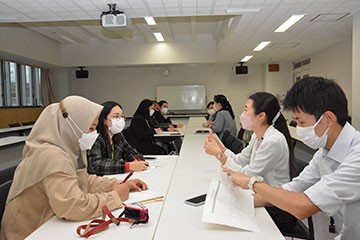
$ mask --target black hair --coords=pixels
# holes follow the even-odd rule
[[[282,113],[277,117],[277,115],[281,109],[277,98],[273,95],[269,93],[265,92],[257,92],[249,97],[249,99],[253,100],[253,105],[255,116],[263,112],[266,114],[266,122],[268,125],[272,125],[284,135],[286,139],[289,151],[289,160],[290,174],[290,178],[296,177],[296,170],[294,150],[294,140],[291,138],[289,130],[287,126],[286,121]]]
[[[155,101],[149,100],[150,99],[145,99],[140,102],[140,103],[134,114],[134,118],[136,116],[141,116],[145,118],[150,124],[153,124],[151,119],[150,116],[149,107],[152,106]]]
[[[105,121],[113,108],[117,106],[119,106],[121,110],[122,108],[122,107],[119,103],[112,101],[108,101],[101,104],[103,107],[103,108],[99,116],[98,121],[99,119],[98,124],[96,128],[99,135],[103,138],[105,142],[108,147],[107,151],[111,151],[110,140],[108,133],[108,128],[105,124]]]
[[[222,109],[220,110],[227,110],[234,120],[235,116],[233,112],[232,108],[229,102],[225,96],[221,94],[219,94],[214,96],[214,102],[219,103],[222,105]]]
[[[318,120],[325,111],[330,111],[336,115],[338,123],[344,126],[348,119],[347,99],[342,89],[335,81],[321,77],[312,76],[314,77],[305,77],[295,83],[287,93],[283,103],[285,110],[299,111],[300,110],[305,113],[312,115]]]
[[[169,103],[165,100],[162,100],[158,102],[158,103],[161,108],[163,104],[167,103],[167,104]]]
[[[207,107],[207,110],[210,106],[211,105],[215,104],[214,103],[214,101],[210,101],[207,105],[206,109]]]

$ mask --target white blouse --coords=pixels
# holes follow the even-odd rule
[[[289,156],[289,151],[285,136],[279,131],[272,126],[270,126],[266,131],[262,139],[258,139],[255,133],[252,136],[249,145],[238,154],[235,154],[227,149],[224,154],[228,157],[225,166],[226,166],[235,171],[242,172],[250,177],[255,175],[262,176],[267,183],[273,186],[280,186],[290,181]]]

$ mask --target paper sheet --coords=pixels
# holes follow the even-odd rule
[[[253,200],[253,196],[251,191],[242,189],[238,186],[234,186],[229,176],[227,176],[220,168],[215,174],[211,182],[207,195],[203,212],[202,222],[206,222],[220,224],[257,232],[259,231],[255,217],[255,212]]]
[[[164,196],[155,191],[149,189],[139,192],[131,192],[129,197],[128,200],[124,201],[125,204],[135,204],[133,203],[144,201],[153,199],[162,197]]]

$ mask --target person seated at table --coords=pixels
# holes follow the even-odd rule
[[[102,206],[106,204],[110,210],[122,207],[122,202],[129,198],[129,191],[139,191],[147,189],[147,185],[139,179],[130,180],[122,184],[118,179],[101,177],[87,174],[86,150],[91,148],[97,137],[96,127],[102,106],[92,102],[82,97],[70,96],[58,103],[51,104],[43,110],[26,141],[23,153],[23,158],[16,170],[14,178],[9,193],[1,225],[0,239],[24,239],[53,216],[72,221],[79,221],[100,216],[102,212]]]
[[[229,102],[225,96],[221,94],[214,96],[214,108],[217,113],[216,112],[216,117],[212,123],[209,126],[213,132],[217,134],[220,139],[221,139],[225,131],[228,130],[232,135],[236,136],[237,131],[236,128],[236,124],[234,119],[235,117],[231,106]]]
[[[252,188],[255,193],[254,198],[254,206],[265,206],[274,205],[292,214],[302,220],[320,211],[334,218],[334,229],[338,235],[334,239],[343,240],[359,239],[360,233],[360,224],[359,220],[360,208],[360,132],[353,127],[348,121],[348,102],[344,92],[338,84],[333,80],[312,76],[314,77],[305,77],[295,83],[287,93],[283,102],[284,109],[291,111],[291,117],[297,122],[296,131],[298,138],[310,148],[318,149],[309,163],[299,175],[290,182],[278,187],[271,186],[255,176],[253,177],[223,168],[231,177],[233,183],[245,189]]]
[[[245,148],[239,154],[235,154],[228,149],[212,134],[207,137],[204,146],[206,153],[216,157],[221,164],[235,171],[244,173],[249,176],[262,176],[267,183],[273,186],[280,186],[290,181],[291,178],[296,175],[295,160],[292,140],[283,115],[280,110],[280,106],[276,97],[269,93],[265,92],[258,92],[250,96],[240,117],[242,127],[247,130],[253,131],[249,145]],[[296,218],[285,212],[278,209],[270,208],[267,209],[277,225],[281,230],[286,229],[292,229],[297,222]],[[284,218],[282,222],[274,217]]]
[[[125,125],[125,121],[123,115],[123,111],[121,105],[113,101],[103,102],[102,106],[104,107],[100,114],[97,129],[99,135],[90,151],[87,152],[88,166],[88,173],[92,174],[101,175],[115,174],[133,171],[142,171],[146,169],[148,163],[144,161],[142,155],[126,141],[122,133],[121,133]]]
[[[163,154],[167,154],[166,150],[160,146],[155,143],[154,138],[154,134],[163,132],[160,128],[155,128],[151,118],[155,111],[153,105],[153,101],[147,99],[142,100],[134,114],[134,118],[132,120],[130,124],[128,133],[125,136],[130,145],[134,147],[138,151],[142,154],[159,155]]]
[[[216,117],[216,112],[214,108],[214,101],[210,101],[207,105],[207,115],[205,117],[207,121],[213,122]]]
[[[169,105],[167,101],[165,100],[160,100],[158,104],[160,108],[160,114],[154,114],[155,117],[158,122],[161,123],[168,124],[169,127],[168,127],[170,131],[175,129],[176,128],[180,128],[184,125],[182,124],[173,124],[171,120],[167,115],[169,107]]]

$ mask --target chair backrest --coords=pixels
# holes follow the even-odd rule
[[[34,125],[35,123],[35,121],[28,121],[26,122],[22,122],[23,127],[24,126],[29,125]]]
[[[303,239],[308,240],[314,240],[315,238],[314,228],[313,224],[312,215],[307,218],[308,223],[308,227],[300,220],[299,219],[297,223],[293,230],[288,232],[282,232],[283,236],[287,237]],[[309,163],[305,161],[295,157],[295,161],[297,174],[298,176],[308,164]]]
[[[175,138],[172,142],[171,140],[169,143],[171,146],[173,151],[175,151],[176,155],[179,155],[180,153],[181,148],[182,144],[182,139],[179,137]]]
[[[22,125],[19,123],[9,123],[8,126],[11,127],[19,127]]]
[[[0,184],[1,184],[8,181],[8,180],[12,180],[14,175],[14,173],[16,169],[17,165],[16,165],[0,170]]]
[[[5,208],[7,198],[12,182],[12,180],[10,180],[1,184],[0,185],[0,223],[2,219],[2,218]]]
[[[231,134],[228,130],[226,130],[223,135],[222,139],[221,140],[225,147],[227,148],[236,154],[241,152],[242,150],[245,146],[244,142]]]

